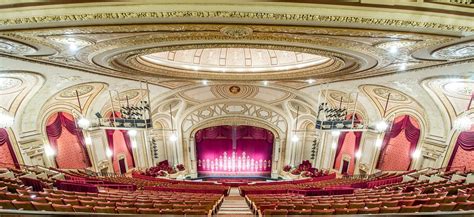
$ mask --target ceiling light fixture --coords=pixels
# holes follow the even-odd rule
[[[129,136],[134,137],[139,133],[135,130],[130,130],[127,132]]]
[[[91,145],[92,143],[92,138],[88,136],[86,137],[85,138],[85,142],[87,145]]]
[[[208,81],[207,80],[203,80],[201,81],[203,85],[208,85]]]
[[[90,121],[87,119],[83,117],[82,117],[77,121],[79,122],[77,122],[80,128],[85,129],[89,128],[90,124]]]
[[[262,82],[264,86],[267,86],[268,85],[268,81],[264,81]]]
[[[55,150],[49,145],[45,145],[44,150],[45,154],[48,156],[54,156],[55,154]]]
[[[388,51],[393,54],[399,53],[398,52],[398,48],[395,46],[391,46]]]
[[[106,156],[110,158],[111,157],[113,156],[113,153],[111,149],[110,148],[106,148]]]
[[[308,84],[312,84],[316,81],[313,79],[308,79],[307,82]]]

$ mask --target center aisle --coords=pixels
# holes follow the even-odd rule
[[[224,201],[221,206],[217,214],[218,215],[237,215],[241,216],[244,215],[249,216],[253,216],[253,215],[251,211],[246,202],[244,197],[240,196],[239,192],[238,187],[232,187],[230,191],[230,192],[229,196],[225,197]]]

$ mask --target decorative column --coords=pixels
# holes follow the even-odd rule
[[[279,167],[278,161],[279,163],[279,157],[281,153],[280,150],[280,138],[276,138],[274,139],[272,163],[272,168],[271,177],[274,178],[278,178],[279,174],[278,176],[279,170],[281,168],[277,168]]]
[[[195,139],[194,137],[190,137],[188,141],[189,147],[189,153],[190,165],[189,172],[191,176],[191,177],[196,178],[197,176],[197,170],[196,153],[196,148]]]

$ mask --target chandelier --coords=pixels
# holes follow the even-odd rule
[[[13,126],[14,122],[14,117],[7,112],[2,109],[0,109],[0,128],[9,128]]]

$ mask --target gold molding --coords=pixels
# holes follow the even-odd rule
[[[334,23],[361,24],[365,24],[386,26],[412,28],[421,28],[450,31],[469,32],[474,32],[474,28],[469,26],[452,25],[433,22],[412,21],[396,19],[370,18],[351,16],[333,16],[313,14],[277,13],[261,12],[226,11],[176,11],[158,12],[154,11],[144,12],[134,12],[130,11],[126,12],[96,13],[71,14],[44,16],[38,16],[4,19],[0,19],[0,25],[9,26],[24,24],[38,24],[40,23],[90,21],[107,20],[130,20],[143,19],[184,18],[239,19],[267,20],[282,21],[288,21]]]

